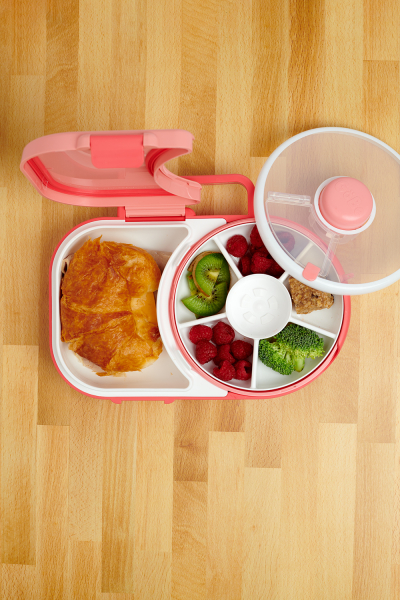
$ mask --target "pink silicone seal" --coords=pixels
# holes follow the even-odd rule
[[[371,193],[363,183],[356,179],[349,177],[338,177],[326,185],[322,191],[319,198],[319,206],[322,216],[329,224],[338,229],[345,230],[355,230],[363,226],[368,220],[373,209],[373,201]]]

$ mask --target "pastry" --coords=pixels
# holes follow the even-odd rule
[[[153,257],[144,250],[131,245],[112,242],[101,242],[99,238],[87,242],[73,255],[62,278],[60,307],[61,323],[61,340],[69,343],[69,348],[80,357],[103,369],[98,375],[117,375],[130,371],[138,371],[150,365],[157,360],[162,350],[162,344],[158,329],[154,293],[158,289],[161,273]]]

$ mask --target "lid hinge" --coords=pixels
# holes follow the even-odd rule
[[[149,211],[145,212],[140,212],[136,210],[132,211],[132,207],[118,207],[118,218],[123,219],[127,222],[160,222],[167,221],[165,222],[176,221],[183,221],[189,218],[193,218],[196,214],[192,209],[188,207],[184,207],[184,214],[162,214],[164,215],[149,214]]]
[[[183,221],[185,220],[185,216],[179,216],[157,217],[129,217],[125,216],[125,222],[162,222],[179,221]]]

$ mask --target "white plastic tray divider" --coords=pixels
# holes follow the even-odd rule
[[[218,235],[214,236],[214,240],[221,252],[225,258],[238,279],[244,278],[242,274],[239,270],[229,253],[228,253],[226,249],[219,239]]]
[[[333,333],[327,330],[317,326],[306,323],[297,318],[293,316],[293,312],[289,318],[289,322],[291,322],[295,324],[297,324],[303,327],[311,330],[322,335],[324,335],[333,339],[336,339],[337,335],[337,333]]]
[[[209,323],[212,322],[222,319],[227,318],[227,316],[225,312],[223,313],[218,313],[214,315],[209,316],[178,324],[178,328],[181,329],[194,326],[196,325]]]
[[[258,356],[259,346],[259,339],[254,339],[253,342],[254,342],[253,349],[252,373],[251,380],[251,389],[256,389],[257,385],[256,386],[257,372],[257,368],[259,360]]]
[[[298,261],[302,259],[307,252],[314,246],[313,242],[309,242],[298,255],[298,256],[294,259]],[[289,272],[285,271],[281,277],[278,279],[283,283],[290,274]]]
[[[286,271],[279,277],[279,281],[283,283],[290,274]]]

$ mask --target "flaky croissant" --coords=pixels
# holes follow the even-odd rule
[[[69,343],[69,348],[83,358],[99,366],[104,371],[98,375],[116,375],[124,372],[141,370],[156,361],[162,350],[162,345],[157,324],[154,296],[153,292],[158,289],[161,274],[160,270],[152,256],[142,249],[130,245],[111,242],[102,242],[98,239],[87,241],[74,255],[62,280],[60,309],[61,319],[61,340]]]

